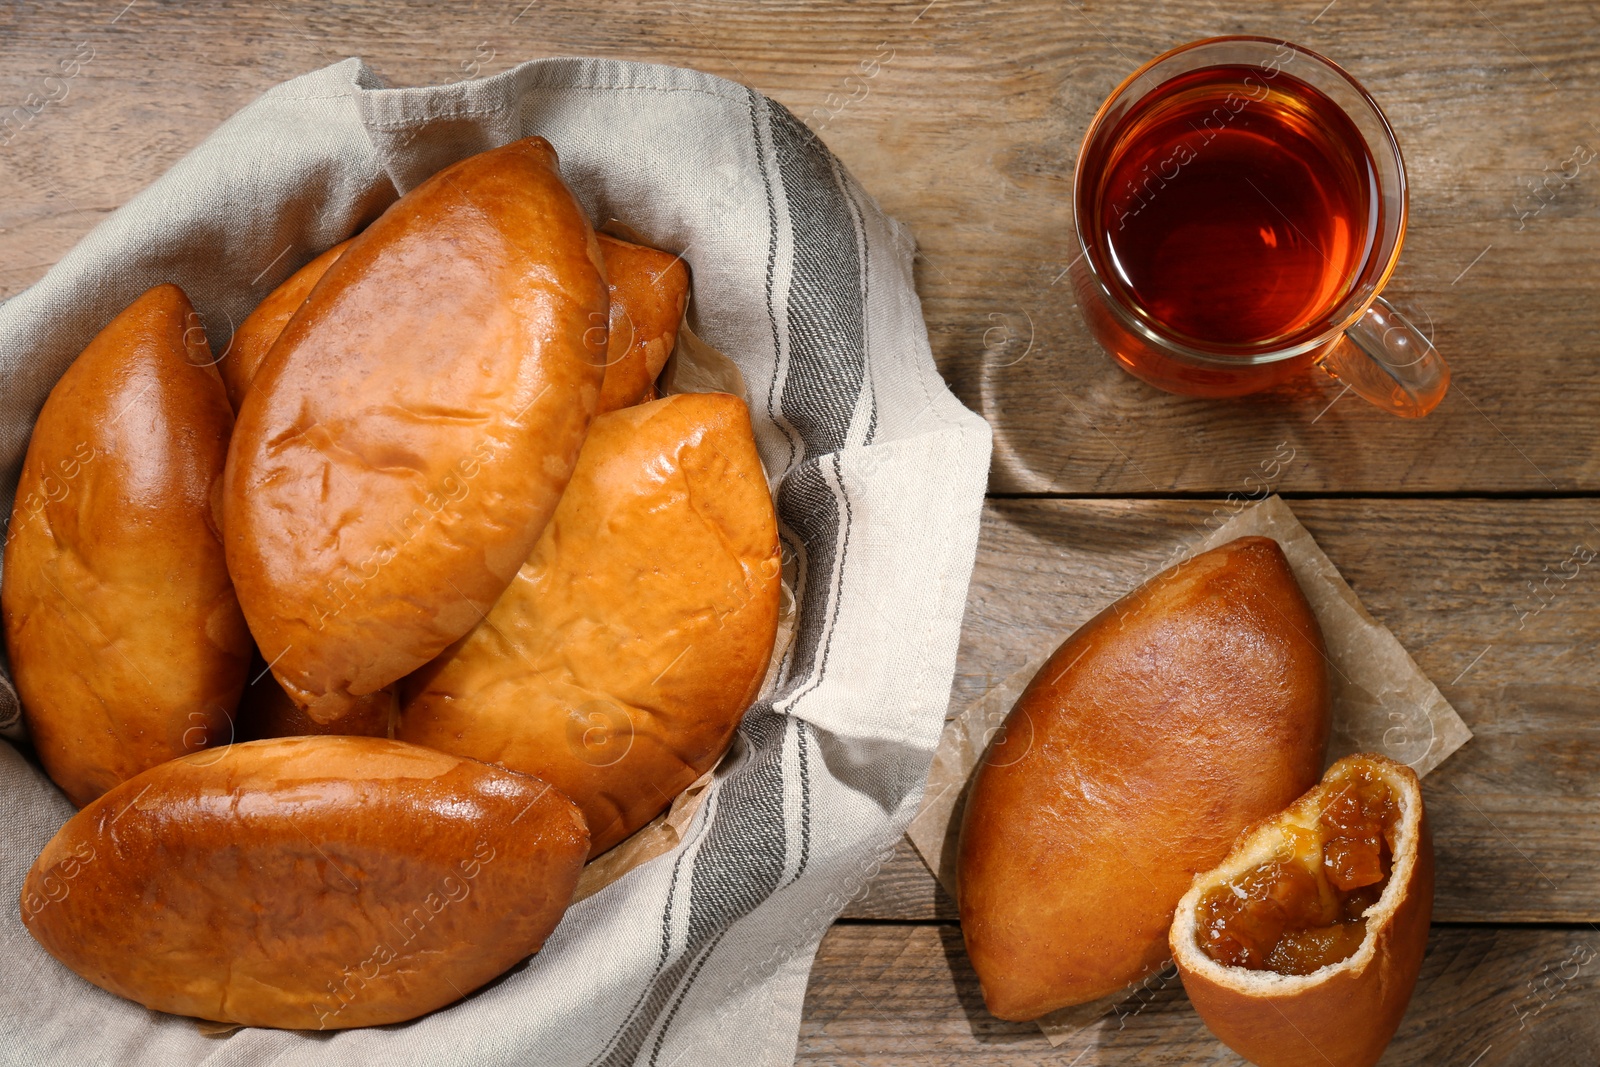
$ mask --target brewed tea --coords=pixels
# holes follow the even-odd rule
[[[1178,341],[1199,346],[1274,348],[1327,327],[1327,319],[1351,294],[1379,236],[1381,199],[1377,171],[1364,139],[1346,113],[1318,89],[1286,72],[1245,65],[1220,65],[1191,70],[1168,81],[1133,106],[1103,140],[1092,242],[1102,272],[1132,308]]]

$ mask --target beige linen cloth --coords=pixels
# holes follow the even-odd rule
[[[90,986],[47,956],[21,926],[17,903],[23,872],[72,809],[15,745],[0,743],[0,1063],[212,1065],[791,1065],[809,968],[821,934],[869,876],[915,812],[948,702],[989,460],[990,428],[953,398],[935,369],[912,280],[913,243],[794,116],[756,92],[695,71],[599,60],[536,60],[484,81],[390,90],[354,58],[274,87],[88,235],[36,285],[0,307],[0,505],[8,512],[33,420],[52,385],[95,332],[146,288],[170,280],[188,291],[218,351],[256,302],[313,255],[350,235],[424,178],[458,158],[534,133],[556,145],[567,180],[595,221],[617,220],[659,247],[683,253],[694,275],[694,330],[737,363],[749,392],[758,443],[776,495],[797,613],[795,631],[770,696],[755,705],[677,846],[575,905],[538,955],[460,1003],[405,1025],[322,1034],[248,1029],[208,1037],[191,1020],[156,1014]],[[0,681],[0,729],[18,739],[14,692]]]

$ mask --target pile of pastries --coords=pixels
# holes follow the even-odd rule
[[[148,290],[104,327],[61,378],[38,415],[12,513],[0,598],[9,657],[38,762],[80,811],[64,825],[28,872],[20,899],[24,923],[51,955],[89,981],[154,1009],[239,1025],[324,1029],[400,1022],[455,1001],[538,949],[570,904],[582,865],[649,823],[722,756],[767,673],[777,631],[781,578],[775,510],[743,401],[726,393],[655,395],[689,299],[690,275],[679,257],[596,231],[562,180],[552,146],[535,136],[456,162],[402,197],[357,236],[318,255],[260,303],[217,358],[183,290],[169,283]]]

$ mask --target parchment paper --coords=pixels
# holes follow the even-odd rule
[[[1423,777],[1472,736],[1463,721],[1388,629],[1373,619],[1281,497],[1273,496],[1233,517],[1191,550],[1180,552],[1171,562],[1218,546],[1241,536],[1262,535],[1278,541],[1322,628],[1330,660],[1333,714],[1328,763],[1356,751],[1378,752],[1408,764]],[[955,896],[955,848],[969,776],[1018,697],[1054,648],[1023,666],[947,723],[935,755],[922,805],[906,833],[946,890]],[[1078,1031],[1115,1011],[1126,1001],[1150,988],[1149,981],[1171,981],[1154,976],[1101,1000],[1060,1010],[1038,1021],[1052,1045],[1060,1045]],[[1108,591],[1107,603],[1128,590]]]

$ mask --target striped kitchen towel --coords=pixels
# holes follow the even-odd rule
[[[589,59],[535,60],[488,79],[430,88],[389,89],[353,58],[278,86],[247,107],[82,240],[37,284],[0,307],[0,501],[7,513],[33,421],[54,382],[103,324],[152,284],[175,281],[190,295],[218,349],[259,299],[317,253],[353,233],[429,174],[465,156],[535,133],[554,143],[568,182],[597,224],[615,218],[656,246],[681,252],[693,271],[692,327],[741,368],[762,456],[776,492],[788,577],[798,608],[796,631],[769,695],[755,705],[679,845],[573,907],[539,954],[461,1002],[405,1025],[319,1034],[248,1029],[208,1037],[191,1020],[155,1014],[85,983],[46,955],[22,928],[16,903],[24,871],[72,809],[24,753],[14,693],[0,672],[0,754],[0,945],[9,979],[0,986],[0,1062],[11,1064],[420,1065],[778,1065],[792,1063],[809,967],[822,933],[896,843],[917,805],[946,711],[989,462],[990,430],[948,391],[934,365],[912,278],[913,242],[790,112],[751,89],[691,70]]]

